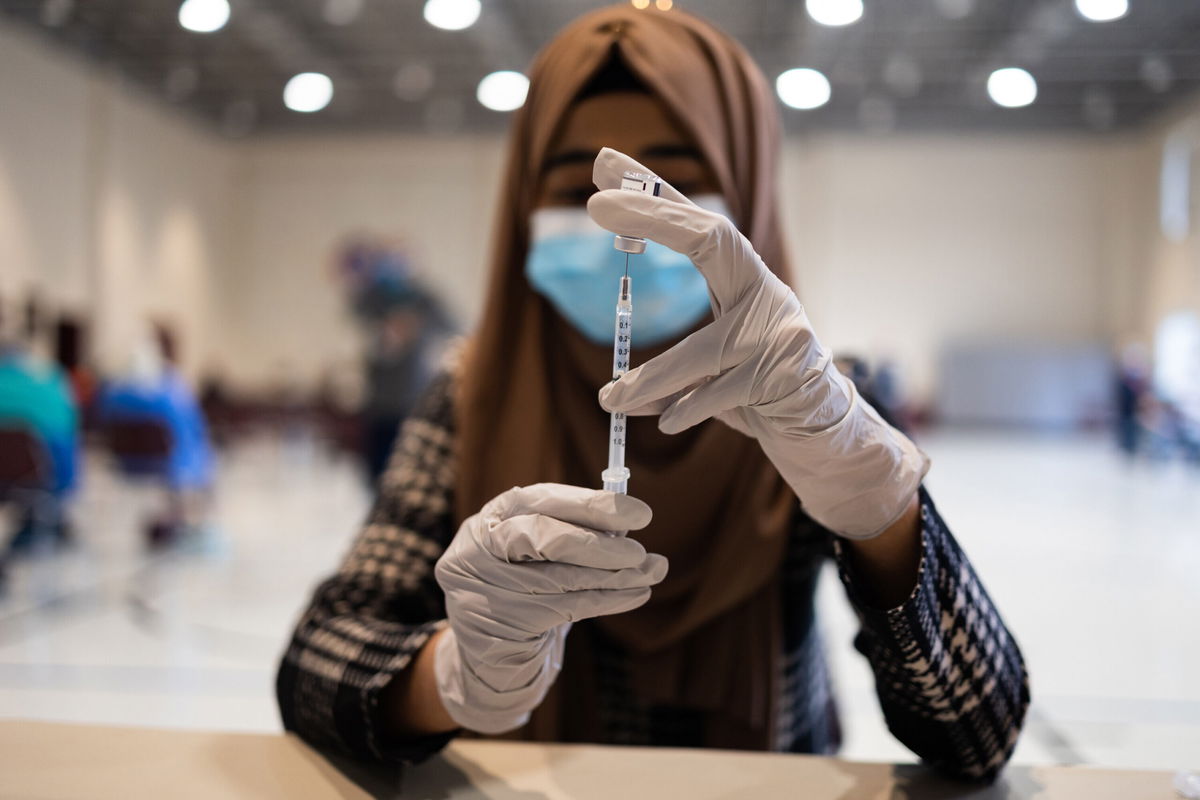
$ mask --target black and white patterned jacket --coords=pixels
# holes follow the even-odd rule
[[[1021,653],[961,549],[922,489],[923,557],[917,586],[905,604],[891,610],[874,609],[863,600],[860,584],[836,537],[799,512],[783,568],[784,657],[776,740],[783,751],[832,754],[841,739],[829,674],[815,619],[815,592],[821,565],[831,556],[862,625],[854,646],[869,659],[886,722],[894,735],[927,763],[952,776],[991,781],[1012,754],[1029,701],[1028,679]],[[277,694],[284,725],[317,746],[331,746],[368,760],[419,762],[445,745],[454,734],[404,742],[383,740],[379,693],[445,622],[444,599],[432,569],[453,536],[454,436],[451,402],[456,379],[453,368],[436,378],[416,412],[405,422],[373,510],[336,574],[320,584],[298,623],[277,675]],[[614,642],[599,648],[600,697],[608,727],[607,744],[691,746],[704,726],[692,711],[646,707],[623,680],[626,656]]]

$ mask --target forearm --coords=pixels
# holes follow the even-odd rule
[[[414,657],[408,668],[398,674],[384,690],[380,699],[389,734],[397,738],[409,738],[448,732],[459,727],[446,711],[437,690],[434,663],[437,645],[445,633],[444,629],[434,634]]]
[[[1019,650],[967,559],[937,513],[929,496],[920,492],[920,554],[915,583],[900,603],[889,602],[872,580],[899,575],[894,555],[885,558],[844,539],[835,540],[840,575],[864,625],[854,644],[871,662],[881,703],[890,730],[913,751],[938,768],[962,777],[991,780],[1012,753],[1029,700],[1027,677]],[[905,541],[902,534],[887,544],[879,541],[877,548]]]
[[[901,517],[878,536],[864,540],[844,540],[856,572],[861,577],[868,602],[882,610],[899,606],[907,600],[915,588],[922,554],[920,504],[918,495],[914,494]]]

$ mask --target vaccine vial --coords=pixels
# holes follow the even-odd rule
[[[622,190],[635,191],[654,196],[660,196],[662,182],[656,175],[630,170],[623,174],[620,187]],[[617,234],[614,239],[614,247],[619,251],[629,254],[640,254],[644,252],[646,247],[646,240],[642,238]]]

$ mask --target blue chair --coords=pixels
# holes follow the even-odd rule
[[[33,547],[52,540],[62,522],[60,502],[54,491],[54,474],[49,452],[39,437],[25,427],[0,427],[0,503],[12,504],[18,511],[17,518],[22,521],[15,536],[9,538],[0,549],[0,572],[16,537],[28,529],[29,544]]]
[[[110,451],[116,459],[122,472],[132,476],[161,477],[166,475],[173,445],[171,432],[165,424],[153,419],[119,418],[107,420],[104,426],[105,437]]]
[[[164,545],[176,538],[182,525],[182,498],[170,485],[168,477],[174,444],[171,432],[167,425],[155,419],[117,416],[105,420],[103,426],[104,439],[121,473],[131,477],[161,480],[167,488],[168,509],[162,517],[147,521],[145,532],[147,543],[152,546]]]

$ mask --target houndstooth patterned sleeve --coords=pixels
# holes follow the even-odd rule
[[[278,672],[276,690],[284,726],[317,746],[331,746],[361,758],[395,762],[416,762],[439,750],[453,735],[433,736],[410,742],[387,742],[382,739],[379,704],[381,691],[445,622],[444,597],[433,576],[433,567],[452,537],[453,438],[451,409],[452,375],[447,371],[434,380],[416,411],[404,422],[372,512],[336,574],[321,584],[297,625]]]
[[[1027,671],[1019,649],[967,559],[938,514],[924,488],[920,497],[924,551],[917,586],[904,605],[885,611],[867,605],[841,540],[835,542],[839,572],[863,624],[854,646],[867,657],[875,674],[877,692],[890,731],[931,766],[957,777],[991,782],[1012,754],[1030,699]]]

